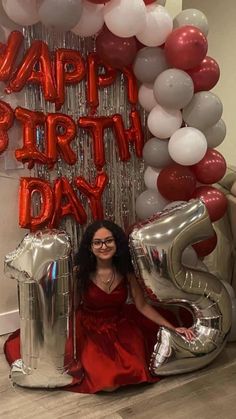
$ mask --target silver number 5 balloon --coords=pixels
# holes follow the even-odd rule
[[[200,201],[192,201],[168,211],[164,211],[151,219],[136,225],[130,236],[130,247],[136,274],[148,297],[154,305],[160,302],[183,306],[192,313],[194,330],[196,335],[194,339],[190,341],[175,332],[163,327],[159,330],[150,365],[151,372],[156,375],[167,375],[181,373],[196,370],[210,363],[222,350],[226,341],[226,337],[231,325],[231,308],[229,295],[224,287],[216,277],[209,273],[188,268],[182,265],[181,260],[182,253],[185,248],[193,243],[209,237],[213,234],[213,229],[204,204]]]
[[[73,352],[74,345],[73,340],[74,329],[73,324],[73,286],[71,252],[71,243],[68,235],[64,231],[47,230],[34,233],[30,233],[26,235],[16,250],[6,256],[5,261],[5,272],[11,277],[18,281],[21,337],[21,358],[13,363],[11,369],[11,377],[13,382],[23,387],[59,387],[76,383],[82,380],[82,369]]]

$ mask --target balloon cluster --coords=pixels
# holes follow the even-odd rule
[[[145,219],[164,208],[171,201],[186,201],[192,198],[199,198],[203,200],[208,210],[212,223],[222,217],[226,211],[227,201],[224,194],[211,185],[220,180],[225,173],[226,165],[224,158],[215,148],[224,140],[226,129],[222,116],[222,102],[211,90],[219,80],[220,72],[217,62],[211,57],[207,56],[208,42],[207,44],[208,24],[206,16],[200,10],[188,9],[183,11],[173,19],[165,8],[165,1],[158,0],[26,0],[22,6],[22,0],[2,0],[1,23],[5,19],[9,28],[9,20],[14,25],[31,25],[40,22],[59,31],[71,30],[76,35],[86,37],[96,35],[96,53],[108,70],[106,77],[114,78],[114,71],[132,68],[135,76],[140,84],[138,95],[140,105],[148,112],[147,124],[152,137],[146,143],[143,150],[144,160],[147,166],[144,176],[144,181],[147,188],[136,200],[136,214],[141,219]],[[196,251],[202,256],[208,254],[216,244],[216,236],[207,242],[196,245]],[[97,97],[89,97],[91,103],[96,109]],[[11,121],[2,120],[3,128],[10,126]],[[7,139],[2,137],[0,147],[5,148]],[[58,109],[63,102],[63,90],[59,96],[61,100]],[[93,66],[91,55],[89,69]],[[116,69],[109,73],[109,68]],[[88,88],[89,93],[95,91]]]
[[[141,84],[138,95],[140,104],[148,113],[147,124],[152,137],[146,143],[143,150],[143,155],[146,166],[144,181],[147,189],[138,196],[136,203],[136,213],[140,219],[145,219],[164,209],[169,202],[184,201],[194,198],[200,198],[206,205],[212,222],[216,221],[223,216],[227,208],[227,200],[224,194],[212,185],[220,180],[224,176],[226,169],[226,163],[224,158],[215,148],[224,140],[226,133],[225,122],[221,119],[223,108],[221,101],[211,90],[219,80],[220,72],[217,62],[211,57],[207,56],[208,42],[207,44],[208,24],[205,15],[196,9],[187,9],[176,16],[173,22],[173,29],[161,43],[137,36],[144,45],[139,49],[133,65],[134,73]],[[217,236],[193,245],[199,257],[204,257],[214,249],[217,243]],[[147,7],[150,16],[162,7],[156,4]],[[154,37],[155,29],[150,27],[150,36]]]

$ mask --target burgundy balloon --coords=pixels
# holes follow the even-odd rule
[[[211,186],[201,186],[197,188],[196,189],[191,197],[201,199],[204,203],[208,211],[209,215],[210,218],[212,222],[216,221],[223,217],[227,209],[227,204],[228,202],[226,197],[224,193],[217,189]]]
[[[101,59],[107,64],[115,68],[121,69],[122,67],[131,65],[135,59],[138,48],[137,49],[136,37],[123,38],[119,37],[110,32],[108,28],[105,25],[104,27],[97,37],[96,40],[96,50]]]
[[[190,169],[185,166],[183,166],[176,164],[174,164],[164,168],[161,170],[157,179],[157,186],[159,191],[163,197],[171,201],[182,200],[186,201],[191,197],[195,189],[196,185],[196,179],[194,173]]]
[[[209,148],[201,161],[191,167],[198,181],[205,184],[210,184],[218,182],[224,175],[227,167],[226,162],[223,156],[217,150]]]
[[[166,58],[171,67],[175,67],[179,69],[186,70],[191,69],[200,65],[202,61],[205,57],[207,52],[208,46],[207,40],[205,36],[197,27],[191,26],[184,26],[176,29],[171,32],[167,39],[165,43],[165,48]]]
[[[204,58],[204,59],[199,66],[187,71],[188,75],[189,74],[193,81],[194,85],[194,90],[195,92],[202,91],[207,91],[212,89],[217,83],[220,77],[220,69],[218,63],[212,58],[208,56]]]
[[[217,236],[215,232],[214,235],[211,237],[207,239],[197,243],[193,244],[192,246],[196,252],[199,258],[203,258],[211,253],[215,248],[217,244]]]

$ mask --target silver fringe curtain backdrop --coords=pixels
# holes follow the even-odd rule
[[[104,218],[115,221],[125,229],[135,221],[135,200],[143,189],[143,174],[144,168],[143,161],[136,156],[133,144],[129,144],[131,157],[129,161],[125,162],[120,161],[112,130],[106,128],[104,136],[106,163],[104,169],[110,179],[102,197],[104,212]],[[64,176],[71,182],[77,176],[83,176],[87,181],[92,183],[96,176],[97,170],[94,164],[92,141],[89,133],[85,130],[78,128],[76,139],[72,143],[72,147],[78,157],[75,166],[70,166],[59,158],[53,170],[48,170],[47,166],[36,164],[32,174],[37,177],[45,179],[52,183],[55,178]],[[67,48],[79,51],[85,60],[89,52],[95,52],[95,38],[80,38],[70,32],[62,33],[50,30],[39,24],[24,29],[25,47],[29,48],[33,40],[42,40],[46,42],[52,54],[59,48]],[[118,113],[122,115],[126,129],[130,127],[129,116],[131,106],[127,98],[127,90],[124,76],[120,73],[113,85],[100,89],[99,94],[99,105],[96,112],[96,116],[108,116]],[[65,103],[59,112],[70,115],[76,122],[79,117],[89,115],[89,109],[86,99],[86,81],[84,78],[80,83],[66,87]],[[25,107],[29,109],[46,113],[55,111],[55,105],[45,100],[39,86],[29,85],[26,90]],[[73,217],[66,217],[62,222],[61,226],[70,234],[75,250],[85,226],[77,225]],[[88,223],[92,221],[91,213],[86,198],[76,190],[85,208],[88,218]],[[39,212],[40,206],[39,198],[36,193],[33,200],[33,210],[35,215]],[[139,108],[145,138],[147,135],[144,111]],[[43,147],[43,132],[39,130],[37,140],[39,149]]]

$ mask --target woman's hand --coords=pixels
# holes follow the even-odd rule
[[[196,336],[192,329],[183,327],[177,327],[176,329],[175,327],[175,332],[179,333],[179,334],[183,335],[189,340],[191,340]]]

